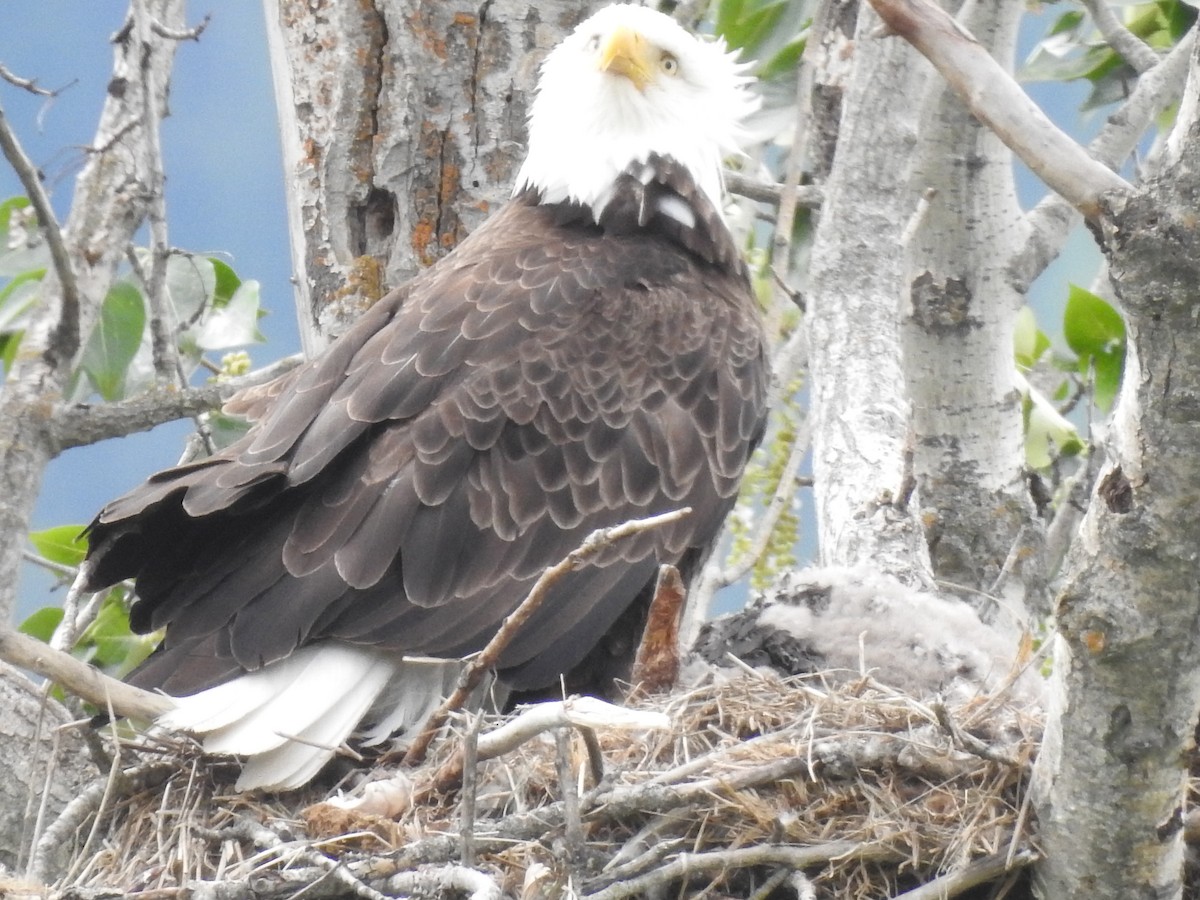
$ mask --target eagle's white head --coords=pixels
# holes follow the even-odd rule
[[[544,202],[574,201],[593,207],[623,170],[633,162],[644,162],[651,153],[669,156],[686,166],[717,209],[721,208],[721,159],[738,151],[745,137],[742,121],[759,103],[749,86],[753,80],[721,41],[704,41],[690,34],[668,16],[645,7],[623,4],[604,8],[577,27],[545,60],[530,117],[528,155],[517,177],[516,193],[529,186],[540,191]]]

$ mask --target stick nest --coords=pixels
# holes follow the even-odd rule
[[[389,817],[330,803],[350,782],[279,795],[241,795],[231,791],[236,766],[202,758],[188,744],[128,746],[91,808],[64,811],[54,839],[67,862],[47,868],[46,832],[33,857],[57,898],[108,898],[137,891],[148,900],[187,895],[191,900],[339,896],[520,897],[795,897],[880,898],[900,895],[957,896],[974,884],[990,882],[995,897],[1019,879],[1015,872],[1035,857],[1027,843],[1025,786],[1041,723],[1001,694],[942,705],[907,695],[868,678],[830,672],[790,679],[749,671],[716,671],[691,690],[633,701],[632,706],[666,713],[670,729],[629,733],[568,729],[539,735],[500,757],[468,766],[466,787],[444,783],[471,730],[470,719],[455,719],[422,767],[400,771],[383,761],[371,774],[395,805]],[[592,762],[598,744],[604,772],[597,783]]]

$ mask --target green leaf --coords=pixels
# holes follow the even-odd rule
[[[1079,358],[1079,371],[1084,374],[1094,373],[1094,399],[1099,408],[1106,410],[1110,407],[1118,391],[1125,358],[1126,334],[1124,323],[1118,311],[1108,302],[1083,288],[1071,284],[1064,314],[1064,337],[1069,347]]]
[[[1023,413],[1025,421],[1025,448],[1027,465],[1035,469],[1047,469],[1056,458],[1051,446],[1057,446],[1059,456],[1070,456],[1078,454],[1084,447],[1084,443],[1074,425],[1059,413],[1055,407],[1036,389],[1018,374],[1018,384],[1023,396]]]
[[[148,656],[157,642],[157,635],[138,635],[131,632],[123,592],[113,589],[105,599],[96,618],[80,638],[79,645],[90,659],[116,677],[123,677]]]
[[[1049,338],[1037,326],[1036,318],[1030,306],[1024,306],[1018,311],[1014,333],[1014,356],[1017,364],[1026,369],[1030,369],[1051,345]]]
[[[259,284],[255,279],[242,282],[224,308],[212,310],[205,319],[195,339],[197,345],[204,350],[217,350],[260,342],[264,340],[257,326],[260,310]]]
[[[2,362],[5,375],[10,370],[15,360],[20,343],[23,336],[23,332],[13,332],[5,334],[0,334],[0,362]]]
[[[45,643],[48,643],[61,622],[65,613],[61,607],[45,607],[38,610],[25,619],[20,625],[18,630]]]
[[[84,559],[88,546],[87,540],[83,536],[85,527],[81,525],[64,525],[29,533],[29,539],[40,555],[53,562],[67,566],[78,566]]]
[[[757,73],[760,79],[767,80],[794,73],[799,64],[805,48],[809,30],[805,29],[802,33],[793,38],[778,51],[759,66]]]
[[[222,307],[228,304],[241,284],[241,280],[230,266],[218,258],[214,257],[207,257],[213,268],[215,279],[212,297],[214,306]]]
[[[214,265],[209,258],[186,253],[174,253],[168,258],[166,273],[166,287],[172,306],[176,323],[181,329],[189,326],[203,317],[211,307],[218,281]]]
[[[101,306],[100,317],[89,339],[81,361],[81,366],[95,390],[107,401],[119,400],[124,394],[126,372],[141,343],[146,319],[145,307],[140,291],[129,282],[121,281],[113,285]]]
[[[20,274],[12,278],[0,291],[0,332],[12,332],[24,329],[29,312],[40,298],[41,280],[45,273],[45,269],[35,269]]]

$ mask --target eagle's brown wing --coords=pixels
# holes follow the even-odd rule
[[[560,584],[501,659],[509,681],[527,687],[544,685],[581,659],[664,563],[711,542],[735,497],[738,481],[762,429],[766,378],[763,335],[745,274],[723,243],[710,261],[682,244],[678,222],[625,221],[617,203],[603,229],[563,208],[535,206],[528,198],[512,202],[442,263],[379,302],[323,355],[287,378],[248,436],[211,459],[164,472],[104,508],[91,527],[92,587],[136,577],[135,629],[167,628],[165,643],[134,680],[182,696],[284,657],[302,645],[328,638],[426,656],[457,656],[480,649],[545,567],[559,561],[595,529],[689,505],[694,513],[673,525],[614,546]],[[717,224],[710,209],[686,234]]]

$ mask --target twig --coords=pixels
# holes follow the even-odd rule
[[[455,891],[468,893],[470,900],[500,900],[504,895],[499,886],[484,873],[463,867],[450,865],[414,872],[405,872],[392,876],[386,883],[385,888],[390,895],[415,896],[442,896]]]
[[[864,844],[843,841],[808,847],[799,847],[791,845],[762,845],[737,849],[681,854],[665,865],[643,876],[614,885],[586,896],[587,900],[620,900],[624,898],[651,895],[658,890],[693,875],[713,875],[731,869],[770,865],[801,869],[825,864],[838,860],[854,859],[859,860],[892,859],[898,856],[897,851],[880,845]]]
[[[62,308],[54,331],[53,350],[64,361],[72,358],[79,344],[79,307],[80,299],[77,278],[58,222],[37,170],[19,143],[1,106],[0,108],[0,149],[16,174],[36,213],[47,242],[54,268],[62,289]]]
[[[950,714],[944,702],[936,700],[929,703],[941,727],[959,749],[989,761],[1012,767],[1018,767],[1023,763],[1003,749],[992,746],[959,727]]]
[[[99,833],[104,814],[111,806],[118,787],[118,781],[121,776],[121,742],[114,730],[112,734],[113,752],[107,778],[104,783],[104,789],[93,817],[90,829],[82,847],[76,855],[73,863],[64,877],[64,881],[70,881],[80,865],[86,861]],[[110,720],[115,717],[111,703],[106,707]]]
[[[6,625],[0,625],[0,659],[42,675],[61,685],[70,692],[103,708],[109,701],[118,715],[147,720],[152,720],[175,706],[170,698],[142,690],[114,679],[84,663],[33,638],[15,631]]]
[[[1018,852],[1009,860],[1005,854],[996,854],[976,860],[960,870],[940,876],[914,889],[897,896],[894,900],[947,900],[961,895],[972,888],[989,882],[1009,872],[1029,866],[1038,860],[1039,856],[1036,852],[1027,849]]]
[[[987,53],[986,49],[931,0],[870,0],[872,6],[891,30],[908,41],[931,62],[976,118],[992,130],[1035,174],[1089,218],[1100,215],[1100,197],[1107,192],[1128,193],[1133,189],[1125,180],[1089,155],[1084,149],[1050,121],[1004,68]]]
[[[669,719],[661,713],[619,707],[591,697],[572,697],[562,701],[551,701],[531,706],[503,725],[479,737],[476,753],[478,761],[486,761],[510,752],[540,734],[565,727],[573,727],[606,730],[642,730],[665,729],[670,725]],[[435,787],[440,790],[448,790],[460,783],[465,757],[456,752],[435,777]]]
[[[1139,73],[1144,73],[1155,67],[1160,59],[1156,52],[1123,24],[1104,0],[1082,0],[1083,5],[1091,14],[1094,22],[1104,40],[1132,67]]]
[[[477,713],[470,716],[467,731],[463,739],[463,773],[461,799],[459,806],[460,832],[462,843],[461,863],[468,868],[473,868],[475,864],[475,823],[477,796],[478,764],[478,741],[483,714]]]
[[[87,583],[94,565],[91,561],[85,560],[76,571],[70,588],[63,602],[63,616],[61,622],[52,635],[49,645],[54,649],[69,653],[74,646],[79,633],[80,617],[78,610],[80,598],[85,592],[84,587]]]
[[[812,441],[810,422],[806,417],[797,427],[795,437],[774,494],[765,510],[755,523],[755,535],[750,547],[725,569],[716,576],[715,581],[718,589],[738,581],[750,571],[766,550],[775,527],[787,506],[793,501],[795,494],[795,478]]]
[[[1019,530],[1002,565],[1001,570],[987,592],[992,597],[1001,597],[1001,591],[1014,570],[1023,557],[1029,554],[1029,546],[1027,540],[1027,525],[1022,525]]]
[[[780,205],[787,189],[786,185],[774,182],[757,180],[727,168],[723,173],[726,189],[731,193],[759,202]],[[797,185],[794,191],[794,208],[818,209],[823,201],[823,192],[819,187],[808,185]]]
[[[585,845],[583,826],[580,814],[579,793],[572,761],[571,742],[571,734],[569,728],[557,728],[555,732],[555,738],[558,774],[563,806],[565,847],[568,870],[574,883],[579,884],[579,868],[583,860]]]
[[[178,390],[156,387],[127,400],[96,405],[76,404],[57,409],[52,424],[52,434],[56,446],[61,450],[147,430],[165,422],[194,416],[201,412],[217,409],[242,389],[262,384],[284,374],[302,363],[303,359],[297,353],[260,370],[224,381]]]
[[[583,544],[560,562],[546,569],[533,585],[525,598],[515,611],[506,617],[497,633],[482,651],[464,667],[453,693],[430,718],[403,758],[406,765],[414,766],[423,761],[430,743],[452,712],[461,708],[487,672],[495,666],[500,656],[527,620],[541,605],[552,587],[603,549],[620,540],[677,521],[690,513],[692,509],[686,508],[594,531],[584,540]]]
[[[69,842],[73,834],[92,816],[98,814],[110,783],[110,776],[105,776],[93,782],[76,797],[67,804],[57,818],[44,832],[33,849],[27,874],[27,879],[36,883],[47,883],[50,879],[50,858],[58,847]],[[175,762],[156,762],[134,768],[121,773],[115,783],[121,793],[127,795],[159,785],[179,769]]]
[[[197,41],[211,22],[211,14],[206,14],[199,24],[190,28],[180,29],[171,29],[152,16],[148,18],[150,27],[154,34],[169,40],[182,41]]]
[[[73,80],[63,87],[55,90],[43,88],[38,85],[36,79],[26,79],[17,75],[0,63],[0,78],[16,87],[20,88],[38,96],[49,98],[55,98],[68,88],[77,82]]]
[[[57,575],[67,577],[74,578],[77,570],[73,567],[50,560],[30,550],[22,550],[22,558],[27,561]]]

